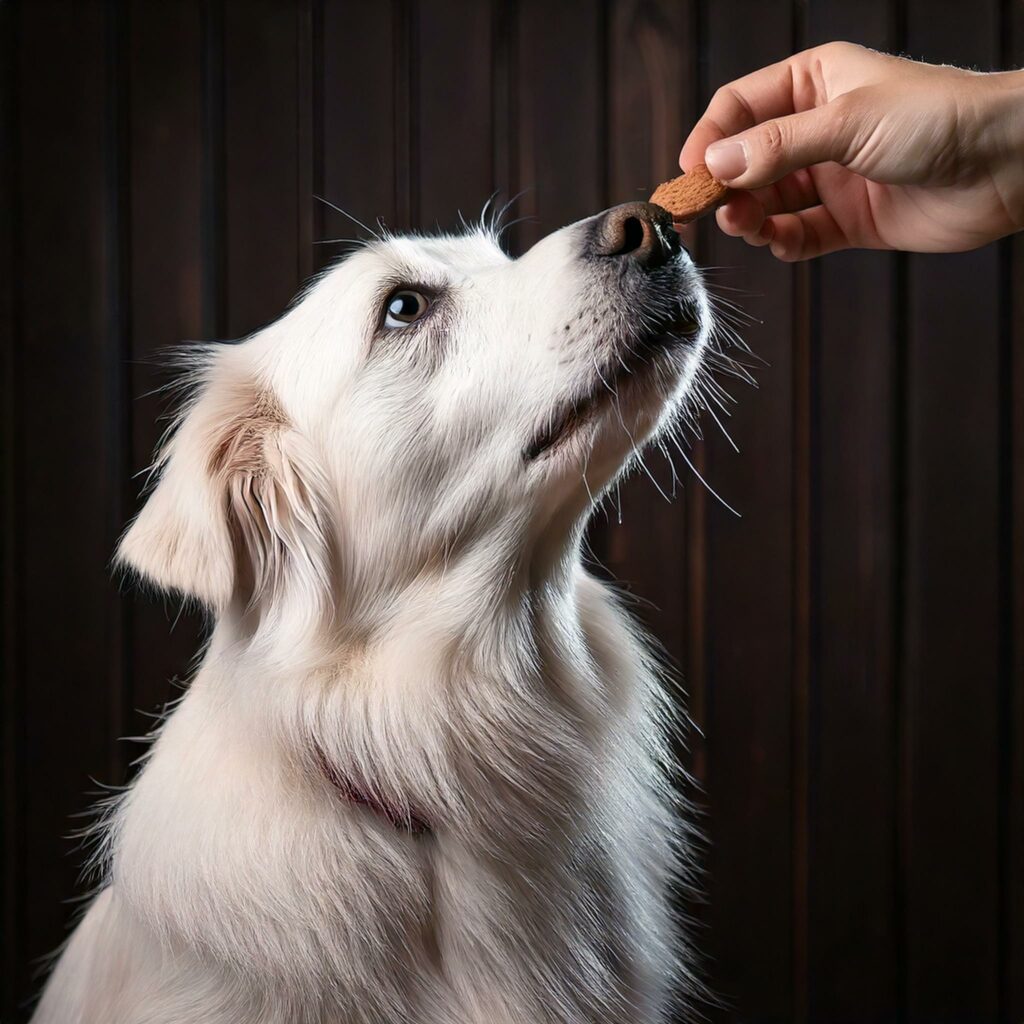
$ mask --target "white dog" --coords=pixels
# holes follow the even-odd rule
[[[485,228],[462,237],[390,237],[369,244],[323,276],[284,317],[241,344],[205,347],[192,367],[194,391],[158,461],[159,481],[118,548],[119,561],[156,585],[200,600],[216,620],[196,679],[160,730],[140,775],[103,822],[103,884],[60,958],[33,1019],[38,1024],[621,1024],[658,1021],[688,981],[685,949],[671,921],[669,884],[685,857],[667,780],[666,716],[650,651],[609,590],[582,569],[581,538],[594,500],[679,408],[700,361],[710,318],[702,282],[661,208],[634,202],[564,228],[511,261]]]

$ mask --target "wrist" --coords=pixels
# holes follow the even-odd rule
[[[997,136],[1007,149],[1013,149],[1019,160],[1024,148],[1024,70],[986,74],[989,95],[989,119],[995,128]]]
[[[978,75],[981,94],[979,105],[981,170],[989,175],[1016,230],[1024,230],[1024,117],[1024,70]]]

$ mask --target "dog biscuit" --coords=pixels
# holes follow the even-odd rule
[[[660,184],[651,196],[651,202],[661,206],[672,215],[674,222],[683,224],[691,222],[723,202],[728,194],[728,187],[713,177],[703,163],[693,166],[690,172]]]

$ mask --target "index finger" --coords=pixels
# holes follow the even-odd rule
[[[679,160],[682,169],[687,172],[696,164],[703,162],[706,149],[713,142],[734,135],[766,120],[796,113],[794,77],[797,67],[808,52],[804,52],[758,70],[720,87],[713,96],[704,114],[693,128],[682,149]]]

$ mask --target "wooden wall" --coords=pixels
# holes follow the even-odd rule
[[[181,339],[238,337],[277,316],[305,279],[344,247],[317,243],[361,232],[313,196],[321,194],[362,219],[425,230],[477,212],[489,194],[516,195],[513,252],[570,220],[638,196],[673,171],[680,142],[717,84],[814,43],[841,37],[927,59],[995,69],[1024,62],[1024,4],[1019,0],[306,0],[83,2],[0,2],[3,48],[0,106],[0,329],[3,333],[2,568],[3,931],[0,1014],[21,1020],[33,962],[63,939],[82,855],[66,837],[99,785],[123,783],[138,748],[117,738],[138,734],[187,673],[198,625],[175,608],[116,590],[107,563],[160,429],[151,356]],[[710,981],[725,1003],[714,1021],[1021,1021],[1024,1007],[1024,238],[956,257],[850,253],[791,268],[702,226],[692,239],[697,257],[756,321],[743,334],[762,360],[757,389],[737,384],[729,429],[739,455],[712,422],[689,457],[742,519],[727,512],[676,456],[681,485],[671,504],[642,475],[622,487],[621,506],[597,517],[594,554],[644,601],[637,606],[681,668],[697,727],[686,761],[703,786],[707,902],[695,908]],[[650,471],[667,490],[672,471],[656,453]]]

